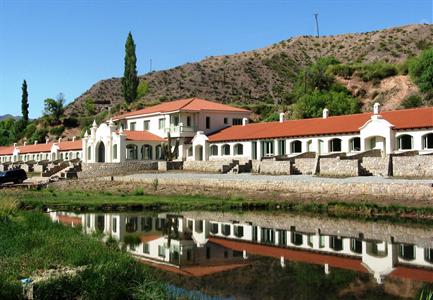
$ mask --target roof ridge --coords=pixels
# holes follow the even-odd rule
[[[192,98],[188,98],[190,99],[186,98],[185,100],[189,100],[188,102],[179,108],[179,110],[180,110],[191,103],[193,101],[198,98],[194,97]],[[180,101],[183,99],[180,99],[176,101]]]

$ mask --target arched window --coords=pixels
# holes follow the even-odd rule
[[[235,144],[234,149],[234,155],[243,155],[243,145],[241,144]]]
[[[193,148],[191,145],[188,149],[188,155],[189,157],[193,156]]]
[[[225,143],[222,147],[222,155],[230,155],[230,145],[226,144]]]
[[[358,254],[362,254],[362,241],[359,239],[352,238],[350,241],[350,247],[351,251]]]
[[[329,140],[329,151],[332,152],[340,152],[342,151],[341,142],[342,142],[341,139],[337,138],[336,138]]]
[[[165,159],[164,154],[162,148],[162,146],[161,145],[157,145],[155,148],[156,159],[159,160],[161,160]]]
[[[291,153],[301,153],[302,151],[302,142],[298,140],[296,140],[291,142]]]
[[[307,143],[307,151],[309,152],[313,152],[312,141],[313,140],[308,140]]]
[[[117,144],[114,144],[113,147],[113,159],[116,160],[117,158],[118,147]]]
[[[398,143],[398,149],[401,150],[411,150],[413,147],[413,138],[411,135],[405,134],[404,135],[400,135],[397,139]]]
[[[128,144],[126,147],[127,153],[127,160],[137,160],[138,158],[138,149],[137,145],[132,144]]]
[[[423,149],[433,149],[433,133],[431,133],[424,135],[423,138]]]
[[[329,243],[329,247],[332,249],[336,251],[341,251],[343,248],[343,241],[341,237],[334,236],[330,236]]]
[[[425,248],[424,251],[424,257],[425,261],[426,261],[433,264],[433,248]]]
[[[90,160],[91,160],[91,147],[89,146],[87,150],[88,151],[87,154],[87,159]]]
[[[210,155],[213,156],[217,156],[218,154],[218,146],[216,145],[212,145],[210,148]]]
[[[360,151],[361,149],[361,139],[358,137],[354,137],[356,138],[352,138],[349,143],[349,147],[350,151]]]
[[[142,146],[141,151],[142,156],[143,160],[152,160],[152,154],[153,156],[152,150],[152,146],[148,144],[146,144]]]

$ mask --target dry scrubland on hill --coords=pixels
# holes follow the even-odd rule
[[[264,48],[231,55],[212,56],[198,62],[185,64],[171,69],[149,73],[139,77],[148,83],[148,91],[135,105],[145,104],[185,97],[200,97],[228,103],[233,102],[250,104],[260,102],[276,103],[290,93],[297,73],[305,66],[324,56],[333,56],[343,63],[357,62],[368,63],[378,61],[393,63],[402,63],[409,57],[416,55],[433,42],[433,25],[411,25],[407,26],[357,34],[346,34],[322,37],[302,36],[283,41]],[[354,76],[348,79],[338,78],[366,107],[379,96],[386,109],[394,109],[407,96],[418,90],[410,81],[407,76],[395,76],[385,79],[379,84],[366,83]],[[99,81],[67,107],[66,114],[84,115],[83,104],[86,98],[91,97],[95,102],[96,112],[124,102],[121,89],[120,77]]]

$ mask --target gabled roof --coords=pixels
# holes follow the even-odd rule
[[[193,112],[202,111],[215,111],[236,112],[240,112],[249,113],[250,111],[243,109],[219,103],[203,99],[197,98],[191,98],[187,99],[182,99],[163,103],[132,112],[130,112],[114,117],[113,120],[120,120],[129,117],[145,115],[153,114],[158,113],[164,113],[180,111],[189,111]]]
[[[294,137],[318,135],[323,135],[353,133],[359,132],[360,127],[364,125],[371,117],[373,113],[362,113],[357,114],[329,117],[325,119],[321,118],[316,118],[297,120],[290,120],[282,122],[271,122],[248,124],[244,126],[240,125],[229,127],[209,136],[209,141],[213,142],[235,140],[247,140],[286,137]],[[404,129],[427,128],[433,127],[433,106],[426,108],[421,108],[391,111],[381,112],[380,115],[386,120],[393,124],[395,129],[399,130]]]
[[[13,153],[14,147],[12,146],[3,146],[5,147],[0,147],[0,155],[12,155]]]
[[[148,131],[133,131],[125,130],[124,133],[126,136],[126,140],[133,141],[146,141],[161,142],[165,142],[165,139],[162,138],[156,135],[151,133]]]

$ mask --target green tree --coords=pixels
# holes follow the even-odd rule
[[[23,120],[27,123],[29,119],[29,111],[28,96],[27,85],[26,80],[24,80],[22,86],[22,101],[21,105]]]
[[[409,65],[409,75],[418,86],[421,92],[426,94],[428,98],[429,97],[433,97],[433,48],[429,48],[431,49],[424,50],[417,58],[410,60]]]
[[[136,61],[137,61],[135,51],[136,46],[135,45],[131,32],[129,32],[126,42],[125,47],[124,75],[122,81],[123,94],[126,102],[129,103],[133,102],[137,97],[137,88],[139,84],[139,80],[137,76]]]
[[[65,101],[64,97],[62,93],[61,93],[55,98],[57,99],[48,98],[44,100],[44,115],[48,117],[49,117],[50,121],[51,121],[52,125],[59,124],[64,111],[64,105]]]
[[[140,82],[137,89],[137,99],[139,99],[146,95],[148,91],[148,83],[144,80],[142,81],[140,81]]]
[[[86,98],[84,103],[84,107],[87,112],[88,115],[94,115],[95,113],[95,104],[92,97],[90,97],[90,96]]]
[[[408,109],[409,108],[414,108],[422,106],[423,104],[422,98],[418,95],[414,94],[416,95],[411,95],[406,98],[401,102],[401,106],[404,108]]]

